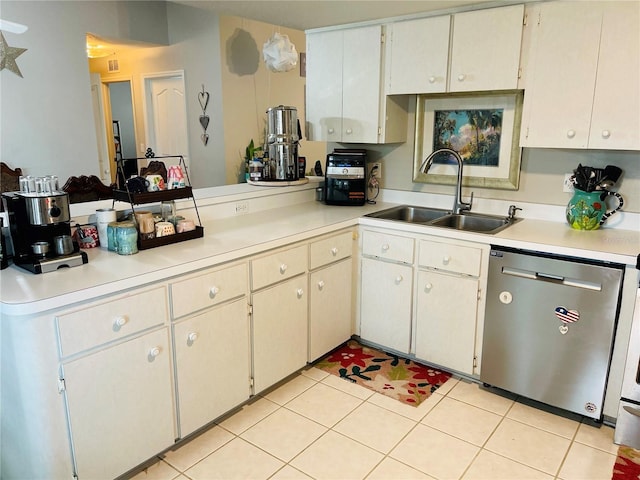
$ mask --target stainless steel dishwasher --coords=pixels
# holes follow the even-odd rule
[[[486,384],[506,390],[540,402],[601,421],[605,391],[618,315],[624,266],[620,265],[504,248],[492,247],[489,263],[489,272],[480,379]]]

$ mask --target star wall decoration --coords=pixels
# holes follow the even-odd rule
[[[12,47],[8,45],[2,33],[0,31],[0,71],[6,68],[22,78],[23,76],[16,62],[16,58],[26,51],[28,49],[22,48]]]

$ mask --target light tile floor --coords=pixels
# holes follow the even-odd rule
[[[613,441],[613,429],[606,426],[598,428],[537,409],[482,389],[476,384],[452,378],[419,407],[412,407],[314,368],[303,371],[278,388],[263,395],[184,445],[161,456],[158,462],[135,476],[134,480],[285,479],[342,479],[398,480],[405,479],[524,480],[529,479],[610,480],[617,449]]]

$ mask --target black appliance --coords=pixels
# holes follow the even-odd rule
[[[356,149],[335,149],[332,153],[327,155],[325,172],[325,203],[329,205],[360,206],[364,205],[366,201],[366,150]]]
[[[64,192],[53,192],[46,194],[41,194],[18,192],[6,192],[1,195],[9,218],[10,231],[13,248],[13,264],[37,274],[54,271],[60,268],[76,266],[88,263],[88,257],[86,253],[79,250],[78,246],[74,244],[73,252],[65,254],[56,254],[55,243],[55,238],[61,236],[71,236],[68,193]]]

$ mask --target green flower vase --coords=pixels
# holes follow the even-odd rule
[[[574,194],[567,206],[566,211],[566,217],[567,221],[572,228],[579,230],[594,230],[599,228],[605,221],[610,216],[619,210],[623,204],[622,197],[617,193],[605,191],[597,191],[587,192],[575,188]],[[607,213],[606,209],[605,198],[609,196],[615,196],[618,201],[618,206],[613,210]]]

